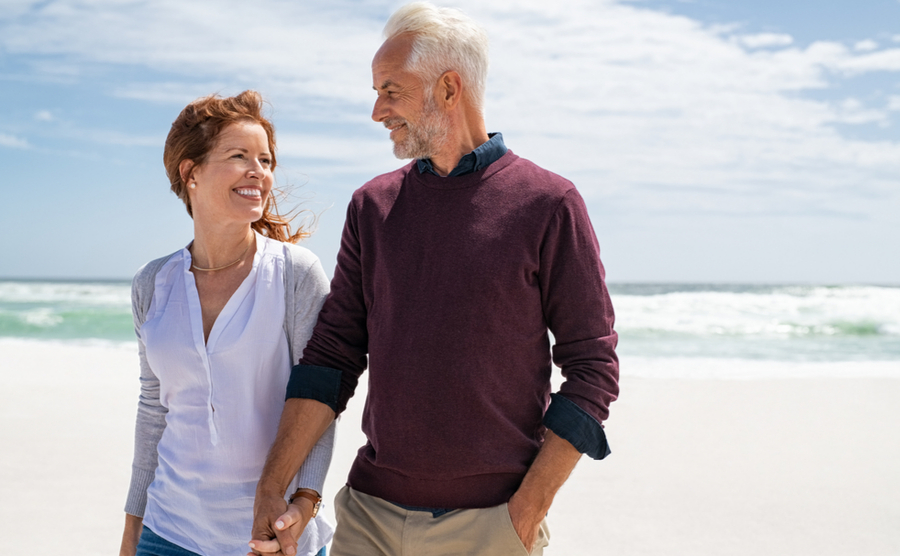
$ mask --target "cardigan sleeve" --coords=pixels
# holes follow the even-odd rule
[[[301,354],[311,335],[319,313],[329,291],[329,282],[319,260],[308,251],[294,248],[292,259],[295,280],[292,315],[293,321],[291,342],[293,354]],[[298,474],[298,488],[311,488],[322,495],[325,480],[333,456],[336,428],[336,420],[329,426],[310,451]]]
[[[152,297],[156,272],[167,257],[147,264],[138,271],[132,283],[132,308],[135,331],[138,342],[138,352],[140,364],[140,391],[136,421],[131,479],[125,509],[126,513],[139,517],[143,517],[147,499],[147,489],[154,479],[158,461],[158,443],[165,429],[167,409],[160,404],[159,381],[151,369],[147,360],[145,345],[140,332],[141,326],[145,322]]]

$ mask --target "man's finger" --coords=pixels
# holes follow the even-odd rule
[[[297,504],[289,504],[284,514],[281,515],[275,522],[274,527],[276,532],[286,530],[293,524],[302,519],[302,515]]]
[[[299,509],[293,503],[287,507],[286,512],[277,518],[274,524],[275,534],[277,539],[280,544],[282,552],[287,556],[293,556],[296,552],[296,547],[298,538],[295,538],[289,526],[302,519]]]

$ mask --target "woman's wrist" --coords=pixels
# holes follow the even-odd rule
[[[133,556],[136,552],[136,548],[140,538],[143,527],[142,522],[142,518],[126,513],[125,523],[120,551],[120,556]]]
[[[310,488],[299,488],[289,497],[289,504],[293,504],[298,506],[298,508],[308,508],[309,512],[304,512],[304,516],[309,515],[310,519],[316,517],[322,501],[322,498],[318,491]],[[301,502],[306,502],[302,506]]]

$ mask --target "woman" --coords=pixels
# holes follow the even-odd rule
[[[275,436],[291,365],[302,353],[328,290],[328,281],[316,256],[292,243],[309,234],[302,230],[292,234],[288,220],[278,215],[272,194],[275,150],[274,126],[261,115],[262,99],[258,93],[247,91],[229,99],[210,95],[188,105],[173,123],[165,145],[164,164],[172,187],[194,220],[194,239],[186,248],[141,267],[133,282],[133,308],[141,365],[141,394],[139,402],[132,478],[120,555],[245,555],[250,537],[255,489],[268,450]],[[310,454],[288,492],[304,519],[292,526],[303,531],[297,555],[322,554],[333,529],[316,513],[333,446],[334,422]]]

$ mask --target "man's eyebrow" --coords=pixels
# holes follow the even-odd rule
[[[383,90],[392,86],[396,86],[398,85],[394,82],[390,80],[385,80],[380,87],[377,87],[373,86],[373,89],[377,91],[378,90]]]

